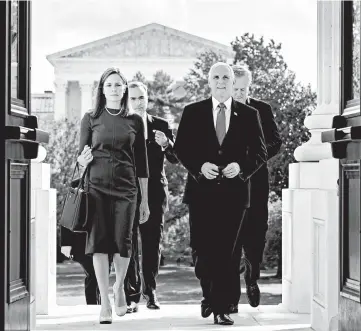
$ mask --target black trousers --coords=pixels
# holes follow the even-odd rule
[[[137,303],[140,301],[141,293],[147,294],[156,289],[156,281],[159,271],[161,252],[160,244],[163,236],[164,218],[163,208],[161,204],[153,204],[150,200],[149,203],[150,214],[147,222],[139,225],[139,211],[140,199],[138,202],[133,228],[132,249],[132,253],[124,284],[128,306],[132,301]],[[138,233],[140,233],[141,241],[141,250],[142,278],[140,271]]]
[[[246,269],[245,278],[246,282],[249,281],[257,281],[260,277],[260,266],[262,262],[266,241],[266,235],[268,228],[268,216],[259,213],[256,208],[250,208],[247,213],[244,224],[244,228],[243,232],[244,236],[242,239],[243,249],[245,257],[245,263]]]
[[[101,303],[99,290],[96,277],[95,272],[93,265],[93,260],[92,256],[88,255],[82,254],[78,252],[73,255],[73,260],[79,263],[82,267],[86,276],[84,281],[84,285],[86,302],[89,305],[96,305]]]
[[[229,187],[221,185],[214,187],[211,193],[204,192],[205,201],[191,202],[189,205],[191,240],[191,245],[193,252],[193,257],[195,264],[195,273],[200,282],[204,297],[203,301],[210,304],[214,313],[226,313],[230,304],[232,303],[232,285],[229,280],[230,275],[235,273],[235,252],[240,251],[240,231],[245,209],[239,206],[238,196],[229,194]]]
[[[259,208],[252,207],[247,210],[242,226],[241,245],[238,251],[238,255],[234,261],[235,264],[233,269],[235,272],[231,275],[230,279],[233,289],[233,304],[238,304],[241,294],[241,286],[240,275],[242,252],[242,246],[243,248],[244,256],[245,272],[244,277],[246,284],[256,281],[260,278],[260,266],[262,262],[266,241],[266,235],[268,228],[268,213],[262,212],[262,206]]]

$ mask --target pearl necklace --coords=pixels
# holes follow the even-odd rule
[[[122,111],[122,109],[117,113],[115,114],[111,113],[105,105],[106,112],[107,111],[110,115],[115,116],[119,115]]]

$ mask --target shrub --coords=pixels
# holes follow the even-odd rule
[[[61,216],[63,202],[65,198],[76,161],[78,149],[80,125],[79,121],[72,121],[65,119],[66,120],[48,121],[44,121],[40,123],[42,129],[50,133],[49,143],[43,146],[47,149],[47,156],[44,162],[49,163],[51,168],[51,188],[55,188],[57,191],[57,224]],[[60,231],[58,230],[58,236]]]
[[[163,240],[163,253],[165,257],[174,260],[178,258],[184,258],[186,255],[191,260],[191,248],[189,247],[190,241],[189,216],[187,214],[171,222],[165,224]]]
[[[282,273],[282,202],[275,192],[270,193],[268,208],[269,206],[269,217],[268,222],[269,228],[266,236],[267,240],[263,258],[264,256],[263,262],[266,267],[271,268],[277,268],[277,276],[280,277]]]

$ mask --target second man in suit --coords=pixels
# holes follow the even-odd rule
[[[125,280],[125,289],[128,307],[128,313],[137,312],[141,294],[142,292],[147,301],[147,308],[152,309],[160,309],[160,304],[156,295],[156,280],[159,270],[161,252],[160,245],[163,233],[164,215],[168,207],[168,184],[164,168],[165,157],[170,163],[177,163],[178,160],[173,151],[174,137],[168,122],[161,118],[147,114],[148,100],[147,86],[140,82],[129,82],[129,103],[133,110],[142,117],[144,122],[148,161],[149,174],[148,183],[148,203],[150,211],[150,215],[147,222],[139,225],[139,208],[137,208],[134,222],[132,255]],[[143,282],[141,282],[139,257],[138,238],[138,231],[140,232],[141,240],[142,272],[143,278]],[[138,201],[141,201],[140,196],[138,196]]]
[[[260,265],[262,261],[266,240],[266,233],[268,229],[268,208],[269,186],[267,162],[255,174],[251,179],[251,194],[250,207],[247,212],[244,220],[242,232],[242,242],[245,259],[245,272],[244,277],[246,285],[246,292],[249,303],[252,307],[257,307],[260,302],[260,291],[257,282],[260,276]],[[260,118],[268,155],[268,160],[273,157],[279,152],[282,142],[273,115],[271,106],[263,101],[249,97],[249,88],[252,81],[252,75],[246,66],[235,65],[232,67],[235,74],[235,83],[233,87],[233,98],[243,104],[248,105],[258,110]],[[234,287],[234,303],[230,308],[230,312],[237,312],[241,292],[239,272],[234,275],[233,281]],[[239,265],[241,258],[241,250],[239,250],[239,259],[235,261]],[[235,270],[241,270],[237,266]]]

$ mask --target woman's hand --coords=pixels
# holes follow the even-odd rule
[[[84,167],[86,167],[93,159],[93,157],[91,148],[87,145],[85,145],[83,150],[81,154],[79,155],[77,160],[80,165]]]
[[[140,212],[140,216],[139,223],[141,224],[145,223],[148,219],[150,214],[148,203],[148,201],[143,199],[142,199],[139,210]]]

